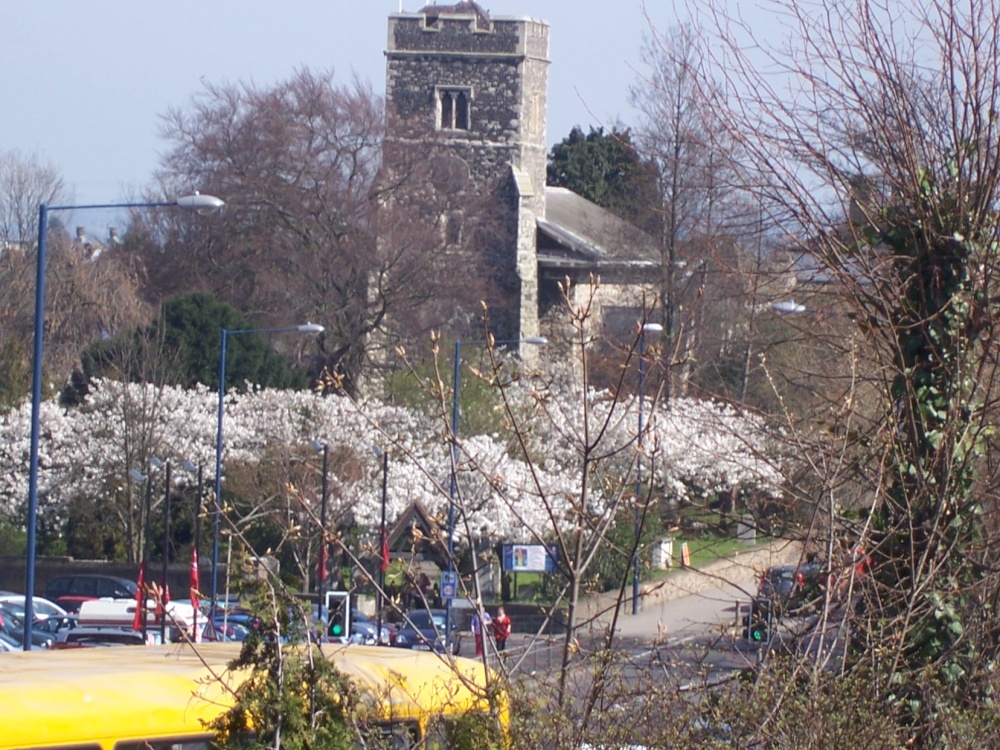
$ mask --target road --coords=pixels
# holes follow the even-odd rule
[[[633,616],[629,603],[621,609],[615,624],[615,636],[623,640],[660,641],[675,644],[683,643],[709,636],[730,633],[745,612],[750,596],[747,591],[747,584],[743,583],[726,583],[678,598],[657,600],[649,599],[643,602],[639,612]],[[608,613],[602,620],[608,620],[613,613]]]
[[[614,595],[595,595],[581,603],[577,636],[580,653],[593,653],[604,648],[610,627],[614,628],[614,652],[636,672],[658,672],[668,663],[677,680],[711,680],[754,663],[759,657],[758,647],[742,638],[742,620],[755,593],[761,573],[770,565],[785,564],[800,557],[801,549],[796,545],[784,542],[760,547],[701,569],[677,569],[658,581],[643,584],[639,612],[633,616],[631,598],[618,609]],[[515,632],[508,643],[509,653],[503,658],[511,672],[549,674],[560,671],[564,644],[563,636],[541,638]]]
[[[668,663],[678,680],[690,680],[697,674],[701,680],[711,680],[745,667],[757,659],[757,652],[743,640],[737,622],[737,606],[744,614],[749,598],[743,586],[725,583],[681,597],[648,601],[638,614],[632,616],[630,603],[627,612],[620,614],[615,625],[614,638],[616,658],[626,664],[629,672],[647,674],[662,671]],[[536,637],[529,634],[514,633],[508,642],[508,652],[503,659],[513,673],[553,674],[560,670],[564,643],[564,636]],[[593,619],[580,627],[577,633],[581,653],[593,653],[603,648],[615,611],[598,608]],[[471,656],[471,638],[470,644],[463,643],[463,655]],[[490,662],[497,661],[491,654]]]

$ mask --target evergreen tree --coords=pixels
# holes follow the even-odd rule
[[[222,329],[243,330],[254,328],[236,309],[206,293],[193,293],[174,297],[164,302],[159,320],[130,336],[100,342],[87,349],[82,358],[84,381],[75,383],[75,389],[85,388],[85,382],[94,377],[116,375],[130,381],[162,382],[187,387],[200,383],[217,389]],[[287,358],[276,352],[261,333],[227,337],[226,389],[243,388],[246,383],[275,388],[303,388],[306,384],[305,373],[291,366]]]
[[[641,158],[628,129],[613,129],[606,133],[603,128],[592,128],[586,136],[578,125],[559,143],[550,150],[547,172],[548,185],[566,188],[651,232],[655,232],[658,219],[655,211],[656,175],[654,166]]]

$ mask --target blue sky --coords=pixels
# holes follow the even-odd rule
[[[283,3],[258,0],[90,0],[34,0],[30,2],[0,0],[0,29],[4,62],[0,69],[0,88],[4,103],[0,124],[0,150],[18,149],[41,156],[57,167],[69,187],[71,203],[113,202],[126,199],[149,182],[165,144],[159,136],[160,116],[169,106],[182,106],[201,89],[202,81],[252,81],[263,86],[288,77],[296,68],[334,69],[339,78],[356,74],[384,93],[387,16],[399,10],[400,0],[292,0]],[[481,5],[495,15],[531,16],[550,23],[550,105],[547,137],[550,144],[559,141],[577,124],[584,127],[636,119],[628,101],[628,87],[637,81],[643,35],[650,31],[642,0],[481,0]],[[649,17],[663,30],[677,24],[672,2],[646,0]],[[416,0],[402,0],[403,11],[414,12],[426,3]]]

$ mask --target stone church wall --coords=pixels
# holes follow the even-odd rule
[[[493,234],[493,245],[505,243],[504,248],[492,247],[493,290],[495,332],[505,339],[538,335],[536,218],[545,214],[547,70],[548,66],[548,25],[531,19],[429,11],[424,14],[393,14],[389,20],[386,93],[387,141],[391,149],[423,150],[439,159],[442,149],[467,168],[472,192],[492,199],[498,231]],[[462,126],[442,127],[443,95],[448,90],[469,95],[468,122]],[[512,191],[512,168],[521,171],[523,185]],[[456,202],[448,210],[459,210],[462,206]]]

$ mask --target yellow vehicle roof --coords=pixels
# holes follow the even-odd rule
[[[239,654],[240,644],[202,644],[196,647],[182,646],[91,648],[4,654],[0,659],[0,750],[96,741],[103,733],[120,740],[174,736],[199,731],[232,704],[231,686],[239,683],[239,676],[229,672],[226,665]],[[376,719],[415,719],[435,714],[487,708],[483,693],[485,673],[481,663],[466,659],[449,660],[437,654],[381,647],[323,645],[323,653],[360,688]]]

